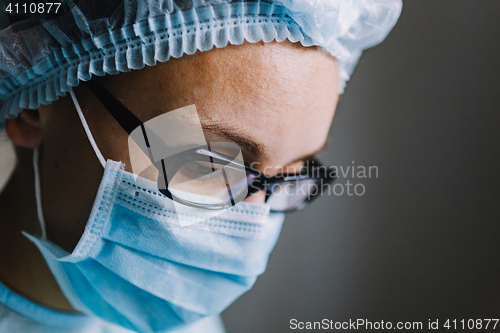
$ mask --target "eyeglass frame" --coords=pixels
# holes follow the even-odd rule
[[[192,151],[203,149],[212,153],[211,162],[214,157],[226,164],[235,163],[240,167],[244,167],[246,173],[256,177],[249,184],[247,181],[247,195],[242,201],[254,194],[261,191],[266,191],[265,203],[274,192],[268,187],[274,188],[279,184],[308,179],[314,179],[316,184],[321,183],[322,187],[331,183],[337,179],[337,174],[335,169],[331,167],[326,167],[316,158],[312,158],[305,161],[306,171],[295,173],[286,173],[279,176],[267,176],[247,163],[239,164],[234,162],[233,158],[224,154],[214,151],[207,147],[195,146],[191,145],[186,151],[168,157],[169,159],[182,154],[184,157],[189,154],[196,156],[200,154]],[[139,127],[141,127],[147,147],[149,148],[149,142],[144,123],[127,108],[96,79],[85,82],[93,94],[110,114],[118,123],[132,138],[131,133]],[[144,151],[144,152],[159,172],[163,171],[166,189],[159,189],[160,192],[169,198],[190,206],[206,209],[211,209],[206,206],[189,203],[173,195],[168,189],[167,177],[164,165],[164,159],[161,159],[163,170],[158,169],[156,165],[159,161],[155,162],[150,155],[150,152]],[[319,196],[320,190],[313,194],[309,192],[307,196],[298,206],[283,210],[269,210],[272,212],[286,213],[295,212],[303,209]],[[230,193],[232,206],[236,205]],[[318,166],[312,168],[307,164],[314,164]],[[156,140],[160,143],[164,140]]]

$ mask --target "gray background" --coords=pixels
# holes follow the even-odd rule
[[[280,239],[270,259],[266,273],[259,278],[256,285],[223,313],[228,332],[289,332],[289,320],[313,321],[325,318],[336,320],[364,318],[374,321],[394,321],[439,319],[500,318],[500,312],[500,175],[500,74],[500,0],[406,0],[399,23],[384,43],[366,52],[358,66],[338,107],[331,133],[331,146],[322,161],[330,165],[376,165],[379,169],[379,178],[350,180],[366,186],[365,196],[324,197],[307,210],[288,216]]]

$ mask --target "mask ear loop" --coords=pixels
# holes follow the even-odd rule
[[[42,205],[41,187],[40,182],[39,161],[39,152],[38,147],[34,147],[33,162],[35,181],[35,193],[37,208],[37,213],[42,233],[42,239],[45,240],[47,239],[46,232],[46,226],[43,214]]]
[[[37,213],[41,229],[42,235],[42,239],[45,240],[47,239],[45,219],[44,219],[42,203],[41,186],[39,167],[39,152],[38,147],[34,147],[33,162],[35,181],[35,193],[37,209]],[[98,148],[89,128],[80,106],[73,91],[71,90],[69,91],[78,114],[87,136],[102,166],[105,168],[106,164],[105,160],[102,154]]]
[[[98,148],[96,143],[92,135],[87,123],[80,106],[74,93],[73,90],[69,91],[76,109],[87,136],[94,150],[94,151],[102,166],[105,170],[106,164],[106,162],[102,154]]]

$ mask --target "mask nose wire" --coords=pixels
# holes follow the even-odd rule
[[[81,121],[83,127],[89,140],[92,147],[103,168],[105,169],[106,163],[106,162],[96,143],[90,130],[87,123],[82,111],[75,94],[74,94],[73,90],[69,91],[78,114]]]

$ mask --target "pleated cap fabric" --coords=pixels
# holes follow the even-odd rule
[[[289,40],[307,46],[317,45],[327,50],[338,60],[340,81],[339,92],[342,92],[363,50],[380,43],[394,26],[402,9],[402,0],[285,0],[281,1],[265,0],[82,0],[75,2],[63,1],[65,13],[51,20],[43,20],[32,18],[13,24],[0,31],[0,129],[6,118],[15,118],[23,108],[36,109],[41,104],[49,104],[65,94],[81,80],[88,81],[94,75],[112,75],[148,66],[187,54],[225,47],[229,43],[237,45],[245,40],[252,43]]]

